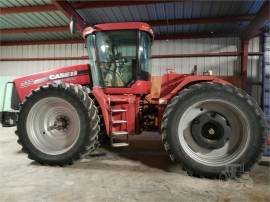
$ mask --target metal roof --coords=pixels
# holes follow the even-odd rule
[[[93,24],[108,22],[135,21],[161,20],[162,19],[185,19],[194,18],[213,17],[230,16],[237,15],[256,14],[259,10],[263,4],[263,1],[255,0],[257,1],[186,1],[166,3],[158,3],[146,5],[130,6],[103,8],[88,9],[78,10],[79,14],[86,19],[88,23]]]
[[[254,15],[260,10],[264,2],[261,0],[256,0],[254,1],[193,1],[165,2],[142,5],[125,6],[84,9],[77,9],[78,13],[91,25],[102,23],[111,22],[140,21],[161,20],[165,20],[169,21],[175,19],[181,19],[204,18],[243,15]],[[10,14],[0,15],[0,29],[40,27],[65,26],[69,24],[69,19],[60,11],[51,11],[49,12],[16,13]],[[165,25],[152,27],[155,33],[160,35],[199,32],[240,32],[246,29],[249,24],[247,21],[240,22],[236,22],[205,24]],[[78,37],[78,35],[72,36],[67,32],[61,33],[47,32],[49,33],[36,33],[0,34],[1,41],[33,40],[42,39],[46,40],[53,39],[64,39]],[[0,1],[0,8],[25,6],[46,5],[51,4],[51,0],[6,0],[4,1]]]
[[[70,22],[69,21],[64,14],[60,11],[54,11],[50,12],[42,12],[24,13],[12,14],[4,15],[0,16],[0,27],[1,29],[10,28],[21,28],[34,27],[38,27],[57,26],[66,25]]]
[[[51,3],[51,0],[7,0],[3,1],[0,1],[0,7],[2,8],[11,7],[28,6],[41,5],[45,5]]]
[[[80,38],[79,34],[73,35],[72,35],[68,32],[59,33],[57,32],[51,32],[49,33],[22,33],[14,35],[0,35],[0,40],[3,41],[17,41],[34,40],[60,40],[74,38]]]

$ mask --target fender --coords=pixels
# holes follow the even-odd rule
[[[213,76],[207,76],[187,75],[183,75],[182,79],[181,79],[179,84],[171,91],[167,94],[165,96],[161,97],[159,102],[160,104],[165,103],[163,104],[168,103],[168,101],[172,99],[176,94],[185,88],[191,85],[196,83],[205,82],[209,81],[218,83],[227,84],[231,85],[232,84],[228,82],[217,77]]]
[[[107,135],[110,134],[110,120],[109,114],[108,97],[105,95],[102,89],[103,88],[97,87],[93,87],[93,88],[92,92],[100,107],[103,116],[104,124],[105,122],[106,133]]]
[[[41,86],[43,86],[52,83],[62,81],[68,83],[78,84],[82,85],[86,85],[91,83],[90,72],[90,67],[87,63],[82,65],[68,66],[44,72],[33,74],[26,76],[18,78],[13,81],[15,85],[15,89],[13,90],[16,90],[19,98],[19,102],[23,102],[26,96],[28,96],[31,92],[32,91],[37,89]]]

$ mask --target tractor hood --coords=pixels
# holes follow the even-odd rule
[[[52,83],[56,82],[63,81],[67,83],[72,83],[77,84],[86,85],[91,83],[90,74],[90,67],[87,63],[82,65],[69,66],[65,67],[59,68],[44,72],[37,73],[21,77],[18,78],[14,80],[15,88],[14,90],[16,90],[19,98],[20,102],[22,102],[26,96],[30,94],[32,90],[35,90],[42,86]]]

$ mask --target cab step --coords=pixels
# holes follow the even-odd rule
[[[110,108],[109,113],[110,111],[111,124],[110,129],[111,133],[110,138],[112,148],[113,147],[122,147],[129,146],[129,136],[128,131],[127,110],[124,106],[131,101],[129,100],[131,99],[122,97],[118,98],[117,97],[111,98],[110,96],[109,102]],[[123,130],[124,129],[119,130],[119,126],[121,128],[126,128]],[[127,130],[126,132],[125,129]]]
[[[128,131],[113,131],[111,135],[111,143],[112,147],[120,147],[129,146],[129,142]],[[120,136],[125,137],[125,140],[120,140],[118,138],[116,142],[114,142],[115,140],[115,138],[122,137]]]
[[[125,120],[112,120],[112,123],[115,124],[127,123],[127,121]]]
[[[112,109],[112,113],[116,113],[125,112],[128,110],[124,109]]]
[[[120,142],[118,143],[112,143],[112,147],[124,147],[129,146],[129,144],[125,142]]]
[[[129,99],[121,98],[114,98],[110,99],[111,104],[112,103],[119,102],[129,102]]]
[[[124,135],[128,135],[128,132],[126,131],[114,131],[113,133],[112,131],[112,136],[119,136]]]

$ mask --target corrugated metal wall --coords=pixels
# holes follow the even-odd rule
[[[214,75],[234,75],[235,73],[239,73],[240,59],[239,57],[233,57],[229,56],[227,57],[199,57],[179,58],[157,59],[153,59],[153,73],[158,75],[166,73],[166,68],[174,68],[176,72],[187,73],[191,73],[196,64],[198,68],[198,73],[202,73],[208,70],[213,70]],[[162,41],[155,42],[153,45],[153,55],[180,54],[203,53],[231,52],[238,51],[240,46],[240,40],[237,38],[211,38],[207,39],[190,39],[184,40]]]
[[[264,84],[264,109],[267,119],[270,125],[270,33],[265,33],[264,40],[264,62],[263,66],[264,68],[264,80],[263,78]],[[269,129],[269,136],[270,134],[270,127]]]
[[[213,70],[214,75],[230,76],[240,74],[240,69],[241,61],[239,56],[221,56],[219,57],[198,57],[176,58],[159,58],[153,59],[152,71],[153,75],[160,75],[166,73],[166,69],[171,68],[180,73],[190,73],[196,64],[198,67],[198,74],[208,70]],[[154,55],[179,54],[202,53],[232,52],[241,51],[241,41],[237,38],[206,38],[204,39],[195,39],[160,41],[153,42],[152,53]],[[52,58],[59,57],[77,57],[86,56],[87,52],[83,44],[64,44],[60,45],[37,45],[15,46],[0,46],[0,52],[1,58],[37,58],[48,57]],[[20,76],[68,65],[88,63],[87,59],[82,60],[59,60],[37,61],[0,61],[0,76]],[[262,81],[261,70],[261,56],[249,56],[248,67],[248,77],[250,82],[258,83]],[[259,38],[255,38],[250,41],[249,52],[257,52],[261,51]],[[261,97],[261,87],[257,84],[252,86],[251,93],[259,102]]]
[[[175,68],[176,72],[187,73],[191,72],[194,66],[197,65],[199,73],[212,69],[215,75],[232,75],[239,69],[240,61],[238,57],[216,57],[204,58],[206,57],[199,58],[179,58],[157,59],[153,59],[153,74],[158,75],[165,73],[167,68]],[[177,54],[194,53],[238,51],[240,44],[239,38],[217,38],[215,39],[195,39],[181,40],[159,41],[155,41],[152,48],[152,54],[156,55]],[[38,45],[16,46],[1,46],[0,51],[2,58],[9,58],[54,57],[73,57],[87,55],[86,50],[83,44],[66,44],[62,45]],[[89,62],[86,60],[79,61],[75,60],[70,60],[62,61],[56,60],[54,61],[44,61],[4,62],[0,62],[0,66],[5,68],[0,68],[0,75],[16,76],[29,74],[30,73],[42,71],[56,67]]]
[[[270,33],[265,33],[263,43],[264,54],[263,65],[264,70],[263,72],[264,90],[264,111],[269,125],[268,126],[268,140],[270,139]],[[269,141],[266,142],[268,142],[265,153],[266,156],[270,156],[270,146]]]
[[[239,73],[240,61],[240,57],[233,56],[221,57],[201,57],[179,58],[171,58],[153,59],[153,74],[158,75],[166,73],[166,68],[174,68],[177,72],[184,73],[190,73],[195,65],[197,65],[199,73],[212,69],[215,75],[233,75]],[[180,54],[199,53],[209,52],[211,53],[240,51],[240,46],[241,46],[239,38],[211,38],[207,39],[195,39],[179,40],[159,41],[155,41],[153,45],[152,51],[152,55]],[[38,45],[16,46],[0,46],[0,52],[1,58],[18,58],[49,57],[75,57],[86,56],[87,54],[83,44],[63,44],[59,45]],[[63,66],[84,63],[88,63],[88,60],[55,60],[53,61],[12,61],[0,62],[0,75],[13,76],[18,76],[36,72],[45,71],[45,70]],[[249,69],[248,73],[249,77],[255,80],[257,79],[259,56],[249,56]],[[254,38],[250,43],[249,51],[254,52],[259,51],[259,38]]]
[[[87,55],[86,49],[84,48],[84,44],[58,44],[54,45],[37,45],[15,46],[0,46],[0,52],[1,58],[34,58],[36,57],[41,58],[48,57],[52,58],[59,57],[75,57],[79,56]],[[19,76],[37,72],[44,71],[58,67],[66,66],[70,65],[88,63],[88,60],[49,60],[47,61],[4,61],[0,62],[0,75],[11,76]]]

